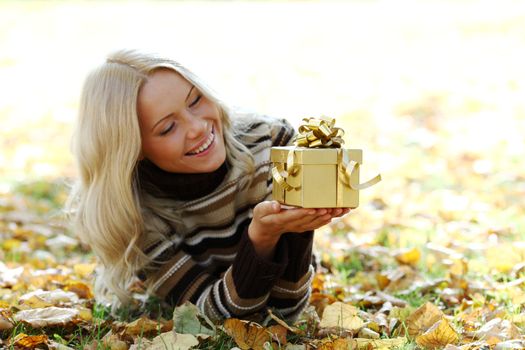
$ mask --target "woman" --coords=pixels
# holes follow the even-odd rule
[[[71,197],[75,212],[76,231],[100,259],[103,269],[96,283],[117,296],[124,304],[130,300],[130,285],[137,276],[144,282],[149,291],[176,306],[188,301],[197,305],[207,316],[216,321],[229,317],[247,317],[271,307],[287,319],[295,319],[308,301],[313,270],[311,264],[313,230],[328,223],[332,218],[347,213],[348,209],[283,209],[276,201],[266,201],[271,192],[269,153],[271,147],[289,144],[294,132],[286,121],[238,113],[231,110],[191,72],[172,60],[133,51],[118,51],[87,77],[82,94],[74,146],[74,151],[80,175],[79,183]]]

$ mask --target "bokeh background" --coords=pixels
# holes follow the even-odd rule
[[[101,63],[108,52],[121,48],[136,48],[167,54],[194,70],[230,103],[263,113],[285,117],[297,126],[302,117],[325,114],[336,118],[345,129],[347,146],[365,149],[364,179],[381,172],[383,183],[362,192],[363,207],[343,223],[356,232],[373,232],[387,234],[403,232],[396,240],[429,241],[430,233],[439,240],[441,232],[466,232],[473,237],[498,239],[503,231],[521,235],[524,231],[525,166],[523,160],[525,125],[525,1],[365,1],[195,1],[1,1],[0,9],[0,190],[6,194],[15,183],[37,179],[74,179],[75,171],[69,146],[82,82],[89,70]],[[353,237],[357,242],[367,235]]]

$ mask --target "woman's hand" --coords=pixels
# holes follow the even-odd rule
[[[303,208],[283,209],[277,201],[267,201],[259,203],[254,209],[252,221],[249,226],[248,233],[258,255],[267,258],[271,258],[275,247],[281,235],[286,232],[297,232],[299,233],[316,229],[329,223],[331,219],[348,213],[350,209],[346,208],[332,208],[312,209]]]

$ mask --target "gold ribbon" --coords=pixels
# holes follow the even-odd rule
[[[344,133],[343,129],[334,127],[336,119],[323,116],[320,118],[303,118],[304,123],[298,128],[299,134],[295,137],[294,142],[296,147],[318,148],[341,148],[344,143],[343,137]],[[370,187],[382,180],[379,174],[367,182],[359,184],[352,174],[359,169],[359,163],[349,159],[348,154],[341,149],[338,149],[339,173],[343,185],[347,186],[354,190],[361,190]],[[295,151],[293,150],[288,153],[285,171],[283,164],[277,164],[272,169],[272,175],[274,179],[285,191],[289,191],[300,188],[300,186],[292,186],[286,181],[289,176],[294,176],[300,167],[295,163]]]
[[[381,175],[379,174],[374,177],[366,182],[360,184],[356,178],[352,176],[353,172],[359,170],[359,163],[353,160],[350,160],[347,152],[342,152],[340,149],[338,153],[339,165],[339,172],[341,181],[344,185],[349,187],[354,190],[360,190],[365,189],[372,186],[381,181]]]
[[[336,121],[335,118],[331,118],[324,116],[320,118],[304,118],[303,121],[305,124],[300,125],[299,130],[298,128],[299,133],[294,140],[295,146],[299,147],[318,148],[339,148],[344,144],[344,140],[342,138],[344,134],[344,129],[334,127]]]

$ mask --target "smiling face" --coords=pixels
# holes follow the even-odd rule
[[[202,173],[211,172],[217,169],[224,163],[226,156],[221,118],[218,106],[213,102],[205,97],[198,89],[176,72],[168,69],[159,69],[152,72],[145,83],[140,89],[138,97],[138,112],[142,143],[142,157],[148,159],[160,168],[166,171],[176,173]]]

